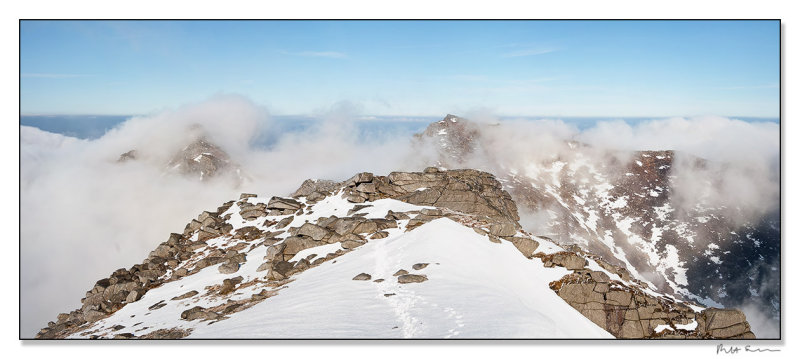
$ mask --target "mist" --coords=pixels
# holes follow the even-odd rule
[[[373,138],[358,138],[354,123],[358,108],[339,104],[316,113],[321,120],[305,131],[285,134],[267,150],[251,143],[259,133],[270,131],[273,124],[267,110],[242,97],[234,96],[219,96],[206,101],[143,117],[132,118],[96,140],[83,141],[22,126],[21,185],[21,334],[30,338],[57,315],[80,307],[80,300],[96,281],[118,269],[140,263],[157,244],[166,240],[171,232],[182,233],[185,225],[204,210],[212,210],[243,192],[256,193],[263,196],[288,195],[307,178],[345,179],[360,171],[385,172],[416,169],[408,138],[386,135]],[[221,176],[202,182],[195,178],[168,173],[165,166],[175,153],[201,135],[227,152],[244,173],[245,181],[237,181],[230,176]],[[118,163],[119,155],[136,148],[137,160]]]
[[[343,102],[315,111],[316,122],[302,131],[281,133],[268,147],[254,143],[259,136],[277,128],[267,109],[241,96],[218,96],[209,100],[141,117],[131,118],[96,140],[80,140],[23,127],[21,141],[20,206],[21,228],[21,336],[31,337],[59,313],[79,308],[80,300],[96,281],[117,269],[141,262],[157,244],[166,240],[171,232],[182,232],[186,223],[204,210],[213,210],[245,191],[263,196],[288,195],[307,178],[343,180],[362,170],[384,175],[392,171],[420,170],[436,161],[438,148],[389,131],[365,134],[358,130],[355,119],[362,115],[359,104]],[[503,120],[498,127],[496,117],[485,111],[478,113],[483,135],[481,154],[468,158],[464,166],[494,171],[510,168],[527,169],[531,164],[572,155],[566,140],[580,141],[597,149],[585,152],[601,161],[611,151],[655,149],[671,149],[701,158],[735,165],[695,168],[688,159],[677,171],[695,171],[688,178],[698,178],[680,186],[686,205],[701,192],[724,204],[751,208],[746,217],[777,207],[777,191],[778,125],[773,123],[750,123],[721,117],[655,120],[633,125],[622,122],[600,122],[585,130],[563,120]],[[164,171],[170,157],[200,135],[223,149],[242,170],[244,181],[225,175],[205,181]],[[707,178],[703,171],[729,171],[724,184],[707,184],[699,179]],[[522,217],[525,225],[539,225],[546,218],[534,213]],[[120,154],[136,148],[137,160],[117,163]]]

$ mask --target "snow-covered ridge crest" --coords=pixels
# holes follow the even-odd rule
[[[714,337],[723,338],[752,336],[742,313],[694,307],[658,293],[626,277],[625,271],[583,252],[559,247],[545,238],[531,236],[520,228],[515,204],[492,174],[473,170],[442,171],[431,167],[422,172],[394,172],[384,177],[361,172],[345,182],[306,181],[293,197],[260,197],[250,193],[201,214],[159,246],[142,262],[98,281],[82,301],[81,309],[62,314],[36,337],[41,338],[338,338],[511,338],[579,338]],[[646,313],[634,318],[628,312]]]

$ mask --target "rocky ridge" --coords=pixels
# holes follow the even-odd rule
[[[780,219],[778,213],[768,213],[759,219],[742,223],[730,219],[743,216],[741,209],[722,206],[699,199],[695,205],[680,205],[681,199],[675,192],[676,184],[686,179],[677,167],[701,169],[709,174],[709,186],[721,179],[708,170],[712,165],[705,160],[669,150],[621,152],[602,151],[576,141],[564,141],[561,151],[542,161],[526,163],[525,168],[516,168],[493,153],[490,145],[484,144],[483,127],[466,119],[448,114],[447,119],[432,123],[415,140],[431,143],[439,152],[438,161],[431,164],[445,168],[457,168],[470,163],[486,163],[523,212],[530,214],[540,225],[532,229],[536,234],[547,236],[564,245],[575,244],[613,264],[627,268],[635,278],[648,281],[662,292],[712,305],[736,306],[751,302],[777,318],[780,312],[780,284],[776,275],[780,259]]]
[[[100,280],[88,291],[80,309],[61,314],[38,334],[36,338],[180,338],[191,334],[192,329],[185,327],[147,327],[147,317],[127,327],[110,319],[125,313],[125,306],[141,301],[149,303],[147,315],[174,317],[184,322],[203,321],[210,325],[277,295],[297,274],[346,254],[371,241],[379,241],[399,231],[408,232],[430,221],[445,218],[469,227],[492,242],[510,242],[526,258],[542,262],[545,267],[563,267],[572,272],[549,286],[564,300],[596,324],[619,338],[752,338],[748,323],[740,311],[700,308],[654,292],[643,283],[631,278],[626,270],[576,248],[561,248],[542,237],[535,237],[520,229],[516,206],[502,186],[491,174],[473,170],[443,171],[428,167],[424,172],[394,172],[384,177],[362,172],[343,182],[307,181],[290,197],[273,197],[263,200],[253,194],[242,194],[238,201],[228,201],[213,211],[205,211],[185,226],[183,233],[173,233],[142,262],[127,269],[123,268]],[[185,278],[214,274],[204,269],[212,266],[225,278],[220,282],[192,292],[175,288],[170,296],[155,295]],[[394,280],[404,285],[437,280],[422,273],[429,263],[416,263],[411,268],[416,274],[399,267]],[[412,206],[376,216],[370,210],[387,200],[401,201]],[[370,273],[354,273],[354,280],[372,280]],[[172,302],[182,303],[178,312],[166,312]],[[241,268],[256,268],[254,276]]]

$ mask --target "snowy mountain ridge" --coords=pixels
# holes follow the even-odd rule
[[[521,228],[515,202],[491,174],[473,170],[441,170],[429,167],[423,172],[394,172],[384,177],[362,172],[342,183],[308,180],[290,197],[259,197],[248,193],[192,220],[181,233],[174,233],[142,262],[98,281],[82,301],[82,308],[60,315],[38,334],[37,338],[509,338],[754,338],[744,315],[739,310],[706,308],[658,292],[655,287],[630,277],[627,271],[579,248],[561,247],[546,238],[533,236]]]
[[[574,244],[628,270],[634,278],[650,283],[663,292],[711,306],[755,306],[777,322],[780,314],[780,285],[777,273],[780,261],[780,219],[778,206],[759,212],[748,207],[754,204],[732,200],[738,193],[724,193],[732,178],[754,176],[750,171],[736,169],[736,163],[717,163],[674,150],[622,151],[593,147],[579,141],[556,139],[546,145],[515,143],[515,141],[545,141],[548,137],[513,129],[513,123],[483,124],[449,114],[445,120],[432,123],[415,139],[436,149],[437,155],[431,164],[447,168],[469,167],[493,172],[518,205],[526,228],[539,235],[548,236],[563,245]],[[510,154],[502,151],[510,141],[514,150]]]

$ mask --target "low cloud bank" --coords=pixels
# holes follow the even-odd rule
[[[224,96],[151,116],[132,118],[97,140],[78,140],[23,127],[21,142],[21,336],[31,337],[58,313],[81,307],[79,300],[95,281],[119,268],[141,262],[157,244],[167,239],[170,232],[181,232],[188,221],[204,210],[212,209],[246,191],[266,196],[288,194],[308,178],[345,179],[361,170],[382,174],[399,170],[421,170],[435,155],[436,148],[413,145],[409,137],[386,132],[364,138],[354,122],[359,116],[359,106],[343,103],[316,114],[320,120],[306,130],[285,133],[267,148],[253,145],[257,134],[268,132],[274,127],[267,110],[242,97]],[[564,139],[572,139],[603,148],[626,149],[675,149],[706,158],[746,163],[745,172],[733,172],[730,182],[717,189],[719,197],[734,196],[750,207],[774,195],[776,178],[760,176],[777,158],[777,124],[750,124],[724,118],[655,120],[635,127],[621,122],[603,123],[582,132],[565,121],[503,121],[501,126],[487,126],[489,154],[501,163],[520,165],[568,153]],[[164,172],[171,156],[201,134],[223,149],[241,167],[247,179],[243,183],[224,176],[204,182]],[[117,163],[120,154],[136,148],[138,160]]]

